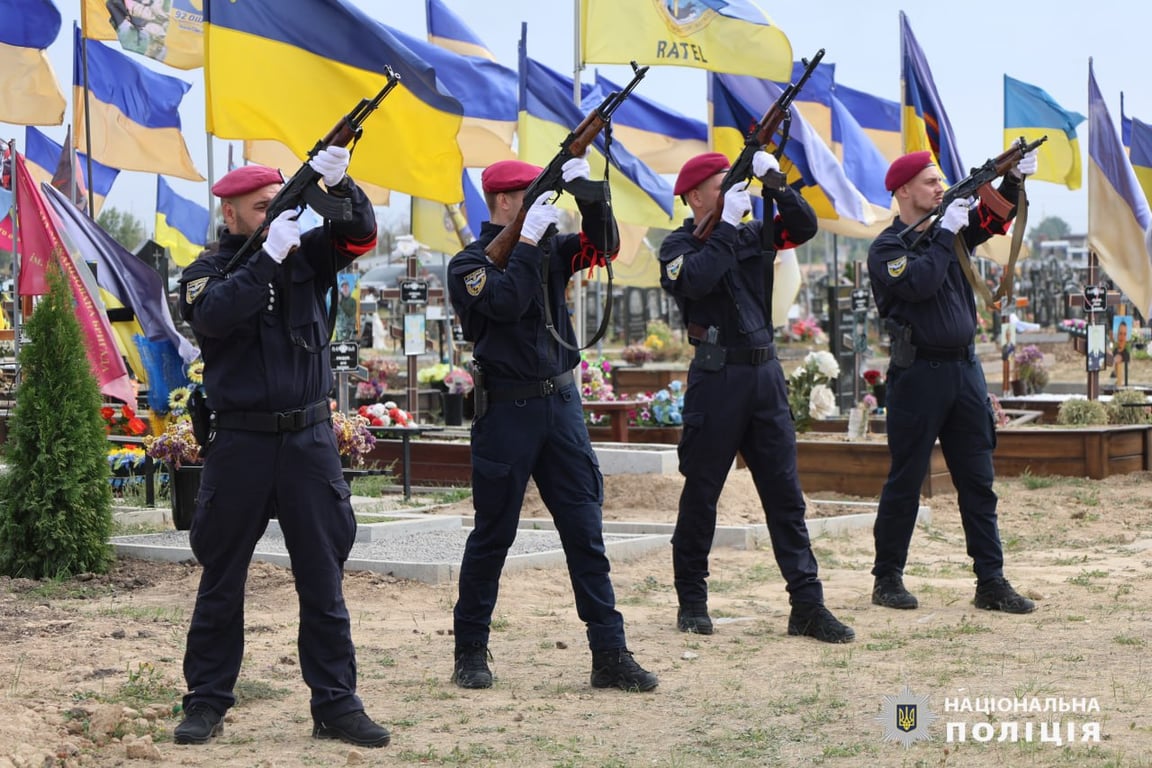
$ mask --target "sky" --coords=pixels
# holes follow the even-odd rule
[[[903,9],[931,68],[937,89],[956,133],[960,155],[966,167],[977,166],[1003,150],[1003,75],[1044,88],[1063,108],[1086,115],[1089,57],[1115,123],[1120,121],[1120,92],[1124,92],[1126,114],[1152,123],[1152,96],[1148,76],[1152,4],[1121,0],[1100,0],[1091,4],[1062,0],[1039,3],[1011,3],[976,0],[958,4],[884,0],[861,3],[844,0],[781,3],[755,0],[791,40],[794,59],[812,56],[820,47],[825,49],[824,63],[835,63],[837,83],[893,100],[900,100],[899,11]],[[528,55],[569,75],[575,68],[575,0],[445,0],[504,63],[515,68],[521,20],[528,23]],[[706,72],[683,67],[653,67],[637,92],[697,119],[707,119]],[[202,70],[176,70],[133,55],[138,61],[193,84],[181,105],[182,126],[192,158],[200,171],[208,176],[208,140],[204,130],[204,94]],[[1061,216],[1076,234],[1087,231],[1086,177],[1080,191],[1045,182],[1030,184],[1031,226],[1048,216]],[[104,205],[132,212],[150,231],[154,218],[155,176],[123,171]],[[415,35],[426,34],[424,0],[353,0],[353,4],[389,25]],[[55,0],[64,18],[62,32],[48,52],[69,102],[71,98],[71,22],[77,18],[80,0]],[[208,184],[168,178],[177,193],[207,205]],[[630,68],[620,65],[588,65],[580,77],[591,81],[596,67],[616,83],[629,80]],[[213,140],[214,179],[225,173],[228,141]],[[0,139],[23,141],[24,127],[0,123]],[[1083,165],[1087,167],[1087,122],[1078,128]],[[64,125],[40,128],[58,142],[64,141]],[[370,119],[364,140],[370,140]]]

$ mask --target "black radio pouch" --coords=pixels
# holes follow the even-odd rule
[[[888,326],[891,341],[890,346],[890,364],[897,367],[904,368],[911,367],[916,358],[916,348],[911,341],[912,333],[912,326],[901,326],[889,321]]]
[[[474,387],[473,391],[474,399],[474,421],[482,418],[486,413],[489,407],[489,398],[484,373],[475,363],[473,369]]]
[[[207,404],[205,395],[202,387],[197,386],[192,388],[188,400],[188,412],[192,426],[193,434],[200,446],[200,451],[202,456],[206,455],[213,433],[212,425],[213,415]]]

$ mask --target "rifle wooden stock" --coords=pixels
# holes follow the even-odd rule
[[[645,76],[649,66],[640,67],[633,61],[634,78],[622,91],[610,93],[597,108],[588,113],[580,123],[561,144],[561,149],[525,191],[521,206],[515,218],[485,247],[485,254],[500,270],[505,268],[512,249],[520,239],[522,229],[528,210],[542,193],[549,192],[561,193],[563,180],[562,167],[570,159],[583,156],[589,147],[611,119],[612,115]]]
[[[819,49],[811,60],[802,60],[806,69],[795,84],[789,84],[746,136],[743,149],[722,180],[718,196],[712,209],[703,214],[694,227],[693,236],[699,240],[704,240],[709,236],[722,215],[724,206],[724,194],[733,186],[741,181],[749,180],[753,177],[752,158],[756,151],[769,144],[776,133],[790,116],[789,107],[813,73],[825,54],[824,49]],[[778,150],[783,151],[783,141]]]
[[[1012,169],[1024,155],[1040,147],[1047,139],[1046,135],[1030,143],[1021,137],[1015,141],[1001,154],[986,161],[982,166],[973,169],[968,176],[946,190],[940,204],[900,232],[900,237],[904,239],[931,218],[938,217],[957,199],[977,196],[984,205],[998,217],[1006,218],[1016,204],[1007,200],[992,186],[994,182]],[[910,247],[916,247],[932,230],[931,226],[918,233]]]

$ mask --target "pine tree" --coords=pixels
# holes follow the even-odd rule
[[[21,383],[16,393],[7,446],[8,471],[0,488],[0,573],[27,578],[62,578],[83,572],[106,572],[114,558],[108,541],[112,528],[111,497],[105,428],[100,412],[102,397],[90,368],[68,283],[59,269],[49,269],[49,294],[41,300],[24,328],[29,342],[20,349]]]

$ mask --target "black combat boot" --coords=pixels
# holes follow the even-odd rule
[[[331,719],[314,719],[313,737],[317,739],[327,739],[338,740],[362,747],[375,748],[387,746],[390,742],[390,734],[388,730],[374,722],[362,709]]]
[[[223,717],[208,705],[201,703],[194,703],[185,711],[183,720],[174,730],[174,742],[181,745],[206,743],[223,732]]]
[[[456,647],[454,668],[452,680],[459,687],[470,689],[479,689],[490,688],[493,683],[493,676],[487,663],[487,659],[489,655],[487,646],[478,642]]]
[[[796,636],[808,636],[827,643],[849,643],[855,639],[854,631],[834,617],[822,603],[795,603],[792,607],[788,623],[788,634]]]
[[[1019,594],[1009,583],[1006,579],[1001,577],[978,583],[973,604],[978,608],[989,610],[996,610],[1008,613],[1021,614],[1031,613],[1037,607],[1033,601]]]
[[[657,676],[643,669],[634,659],[632,654],[626,647],[607,651],[593,652],[591,684],[595,688],[605,688],[614,687],[629,691],[651,691],[659,685]]]
[[[872,604],[897,609],[916,609],[918,605],[918,599],[905,589],[900,574],[890,574],[892,575],[879,576],[875,579],[872,597]]]
[[[713,622],[708,613],[707,603],[684,603],[679,606],[677,617],[677,624],[679,631],[704,635],[713,635]]]

